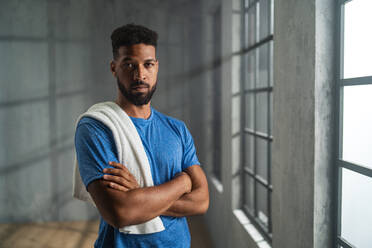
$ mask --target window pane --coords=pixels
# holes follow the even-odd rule
[[[270,52],[269,57],[269,85],[272,86],[274,85],[273,74],[273,43],[271,40],[269,45],[270,47],[269,54]]]
[[[256,43],[256,31],[257,33],[256,26],[256,6],[258,5],[254,5],[253,7],[248,10],[249,19],[248,22],[248,45],[251,46]]]
[[[249,21],[248,11],[244,12],[244,29],[247,29]],[[243,45],[245,49],[246,48],[248,47],[248,39],[249,35],[247,31],[245,32],[244,33],[244,41]]]
[[[371,227],[372,219],[372,213],[371,209],[372,199],[372,178],[354,172],[347,169],[342,169],[342,208],[341,221],[342,225],[341,236],[358,248],[370,248],[372,243]]]
[[[246,60],[246,67],[247,67],[245,83],[245,89],[252,89],[255,87],[256,69],[256,54],[255,50],[251,52],[250,52],[244,56]]]
[[[256,119],[257,117],[256,126],[256,130],[258,131],[266,134],[267,132],[268,122],[267,124],[268,106],[268,93],[266,92],[262,93],[257,93],[256,96]]]
[[[260,23],[259,21],[260,29],[260,40],[267,37],[269,34],[269,26],[270,20],[269,22],[271,8],[270,4],[270,0],[260,0],[259,3],[259,15]]]
[[[244,177],[245,187],[244,192],[245,190],[244,204],[251,212],[252,214],[254,211],[254,180],[248,174],[244,173]]]
[[[372,85],[360,85],[358,86],[350,86],[344,87],[344,97],[343,120],[343,158],[344,160],[367,166],[372,168],[372,101]]]
[[[269,43],[267,43],[259,47],[259,73],[257,83],[257,87],[266,87],[268,86],[269,74]]]
[[[372,76],[372,34],[370,26],[372,22],[372,17],[371,13],[372,9],[372,0],[354,0],[345,4],[344,35],[344,78],[368,76]]]
[[[270,135],[272,135],[273,129],[273,92],[271,92],[269,93],[270,99],[270,129],[268,133]]]
[[[232,94],[236,94],[240,92],[241,78],[241,58],[238,56],[233,56],[231,61],[232,63],[232,73],[231,84]]]
[[[232,124],[232,133],[233,135],[239,133],[240,131],[241,120],[240,119],[241,116],[240,111],[241,104],[240,95],[239,95],[232,98],[232,107],[231,116]]]
[[[244,160],[245,166],[246,166],[251,170],[253,171],[254,165],[254,148],[255,150],[254,143],[254,136],[253,136],[249,134],[245,134],[245,141],[244,139],[245,145],[245,162]]]
[[[247,93],[245,96],[245,127],[246,127],[253,130],[254,128],[254,95],[251,93]]]
[[[274,32],[274,0],[271,0],[270,3],[270,34],[273,34]]]
[[[265,187],[258,183],[257,184],[257,200],[258,206],[257,204],[258,210],[258,217],[261,221],[263,223],[266,225],[268,224],[268,216],[267,212],[268,206],[267,197],[268,191]]]
[[[257,171],[256,175],[257,174],[266,180],[267,180],[267,176],[268,160],[268,141],[260,138],[256,138],[257,146]]]
[[[237,175],[238,172],[239,174],[241,167],[242,169],[241,163],[242,165],[241,152],[241,136],[236,136],[232,138],[231,151],[232,149],[232,175]]]

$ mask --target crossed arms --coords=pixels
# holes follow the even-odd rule
[[[209,197],[207,180],[203,171],[199,165],[195,165],[188,167],[185,171],[178,174],[171,180],[163,184],[150,187],[139,188],[137,183],[133,176],[123,165],[114,162],[110,163],[114,168],[104,170],[105,175],[103,179],[96,180],[88,185],[88,191],[92,197],[101,215],[105,221],[114,227],[119,228],[125,226],[143,223],[160,215],[165,215],[177,217],[202,214],[207,211],[209,204]]]

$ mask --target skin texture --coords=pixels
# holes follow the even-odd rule
[[[125,166],[111,161],[110,165],[116,168],[103,170],[105,174],[103,179],[93,181],[88,186],[88,191],[91,195],[101,215],[107,223],[117,228],[130,225],[143,223],[160,215],[166,215],[179,217],[191,215],[202,214],[207,211],[209,203],[209,197],[207,181],[204,173],[200,166],[195,165],[178,174],[171,180],[163,184],[151,187],[140,188],[137,182]],[[119,47],[119,56],[110,63],[110,68],[120,87],[125,87],[125,91],[142,96],[149,93],[156,85],[159,64],[156,58],[156,50],[154,46],[142,44],[137,44],[132,46],[124,47]],[[129,116],[146,119],[151,115],[151,111],[150,107],[151,101],[140,106],[135,105],[124,96],[119,88],[116,102]],[[142,86],[138,88],[138,80],[143,82]]]

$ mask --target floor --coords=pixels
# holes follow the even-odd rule
[[[18,224],[0,224],[0,247],[5,248],[83,248],[92,247],[97,236],[98,225],[98,221],[91,221],[89,222],[83,221],[77,222],[56,222],[40,223]],[[191,247],[194,248],[212,248],[212,244],[207,230],[203,222],[202,217],[195,216],[188,219],[192,238]]]

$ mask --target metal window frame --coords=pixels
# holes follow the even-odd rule
[[[272,207],[271,197],[273,188],[271,182],[271,150],[273,137],[271,135],[272,132],[271,127],[271,106],[273,88],[271,80],[272,76],[271,64],[271,54],[272,50],[270,44],[273,40],[272,29],[273,31],[273,18],[272,7],[275,0],[271,0],[268,9],[268,14],[270,19],[268,23],[269,27],[269,36],[260,39],[259,34],[260,22],[259,18],[260,4],[260,0],[254,0],[246,6],[245,3],[248,0],[242,0],[242,15],[241,19],[242,27],[242,41],[241,39],[242,48],[241,52],[242,58],[241,74],[242,76],[240,93],[234,94],[241,96],[241,140],[241,165],[242,201],[242,208],[252,223],[260,232],[266,240],[270,243],[272,242],[272,226],[271,205]],[[267,133],[258,132],[256,127],[257,117],[257,94],[267,92]],[[269,45],[267,56],[268,80],[268,85],[265,87],[257,87],[257,80],[259,76],[259,48],[267,44]],[[257,172],[257,139],[265,140],[267,143],[267,172],[266,179],[262,178]],[[267,193],[267,224],[262,222],[258,217],[258,185],[263,186]],[[246,74],[247,66],[245,57],[250,52],[255,52],[255,72],[253,88],[247,89],[245,84],[247,79]],[[246,166],[245,155],[246,148],[245,145],[246,136],[247,134],[253,137],[254,141],[254,159],[253,170]],[[251,8],[256,8],[255,21],[255,42],[249,45],[249,38],[247,35],[247,30],[249,26],[249,16],[245,16]],[[246,128],[246,98],[247,94],[253,96],[253,129]],[[246,175],[253,181],[253,191],[254,197],[253,203],[254,207],[253,212],[245,205],[246,199]],[[248,21],[246,22],[247,17]]]
[[[344,57],[344,8],[345,4],[353,0],[337,0],[337,28],[336,57],[338,65],[337,68],[337,77],[336,112],[335,124],[337,132],[336,138],[335,165],[337,178],[336,179],[336,210],[337,208],[335,219],[336,219],[335,230],[336,228],[335,243],[337,248],[343,247],[348,248],[355,248],[355,246],[341,236],[342,206],[342,169],[344,168],[368,177],[372,178],[372,168],[346,161],[342,159],[343,127],[343,111],[344,101],[343,97],[344,93],[344,86],[372,85],[372,76],[351,78],[343,79]]]

